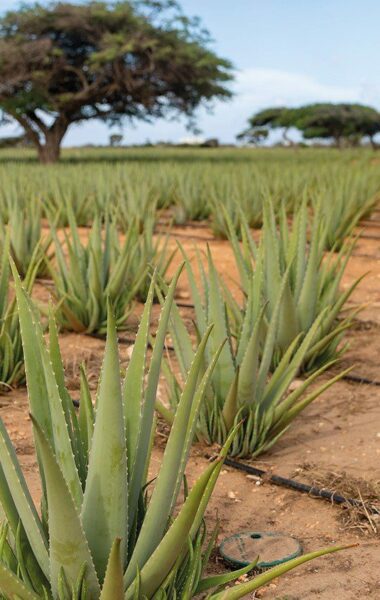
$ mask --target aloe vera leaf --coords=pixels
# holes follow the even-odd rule
[[[81,436],[77,416],[75,412],[72,400],[65,386],[65,376],[59,344],[57,327],[51,311],[49,317],[49,353],[59,392],[65,416],[67,428],[70,436],[72,449],[74,453],[77,466],[82,482],[84,481],[85,473],[85,462],[83,457]]]
[[[222,415],[227,431],[231,429],[234,423],[237,414],[239,410],[238,403],[238,396],[239,374],[239,367],[237,367],[235,376],[231,384],[231,386],[223,406]]]
[[[263,392],[273,356],[273,352],[277,337],[277,331],[283,293],[286,286],[287,286],[290,272],[291,264],[290,264],[282,278],[281,285],[277,295],[276,301],[267,332],[264,346],[260,366],[258,372],[256,387],[259,399],[261,397]]]
[[[50,409],[48,398],[44,370],[41,358],[39,347],[36,341],[35,325],[34,324],[35,317],[26,294],[22,288],[20,279],[14,266],[12,264],[12,269],[14,278],[18,307],[21,333],[23,345],[26,375],[28,383],[28,396],[31,409],[40,423],[49,440],[52,442],[53,438]]]
[[[82,565],[86,564],[85,578],[90,593],[97,597],[100,593],[100,588],[92,557],[82,526],[79,514],[62,472],[59,467],[50,445],[42,430],[36,420],[32,418],[36,437],[39,446],[46,478],[47,500],[49,508],[50,581],[54,598],[57,596],[58,585],[61,569],[63,569],[66,578],[70,585],[75,585]],[[98,515],[93,515],[95,525]]]
[[[81,515],[84,531],[89,544],[100,581],[103,581],[111,548],[116,537],[121,539],[120,553],[124,562],[127,529],[128,507],[127,466],[124,416],[120,377],[120,370],[115,321],[110,304],[108,308],[107,340],[97,399],[96,417],[89,459],[88,470]]]
[[[287,427],[290,422],[303,410],[317,397],[351,371],[353,367],[350,367],[333,378],[329,380],[310,394],[305,398],[301,400],[296,404],[292,405],[286,412],[284,412],[280,421],[276,423],[275,430],[275,435],[280,428]]]
[[[106,573],[100,597],[100,600],[124,600],[124,590],[123,575],[121,551],[121,541],[118,537],[113,543],[108,561]]]
[[[146,358],[151,312],[153,301],[156,275],[154,274],[150,287],[133,349],[127,370],[122,390],[124,418],[125,422],[128,469],[128,477],[131,484],[129,491],[130,496],[129,500],[130,518],[133,522],[139,491],[136,486],[134,490],[132,483],[131,483],[135,469],[139,437],[144,404],[143,402],[144,394],[144,378],[146,363]]]
[[[135,574],[137,566],[141,569],[154,551],[162,537],[178,494],[180,484],[182,480],[189,448],[193,437],[192,425],[197,415],[191,421],[192,405],[205,350],[212,328],[211,326],[206,333],[195,355],[177,410],[153,493],[143,522],[139,536],[126,573],[126,580],[130,581]]]
[[[203,579],[199,582],[195,592],[197,594],[203,593],[213,588],[218,587],[222,585],[224,586],[229,583],[236,580],[240,577],[250,572],[257,565],[258,557],[256,560],[244,567],[240,569],[218,575],[208,577]]]
[[[195,483],[178,515],[150,557],[141,569],[140,575],[141,579],[141,593],[150,598],[160,586],[174,565],[177,559],[179,554],[185,545],[195,517],[198,511],[199,505],[208,483],[213,473],[219,465],[218,461],[208,466]],[[136,575],[137,569],[134,569],[130,576],[125,575],[124,582],[127,589],[125,595],[125,600],[129,600],[133,598],[134,588],[133,581]]]
[[[17,271],[13,268],[21,329],[23,341],[31,410],[37,420],[40,414],[43,419],[42,427],[55,451],[57,459],[78,508],[83,498],[81,485],[73,453],[64,411],[55,376],[48,352],[43,337],[41,325],[36,320],[33,313],[32,304],[21,284]]]
[[[256,384],[259,361],[259,357],[261,348],[260,340],[263,321],[265,308],[265,305],[261,310],[261,311],[255,325],[240,366],[240,371],[237,394],[238,398],[239,406],[252,406],[257,401],[256,394]]]
[[[352,547],[352,546],[336,546],[309,553],[296,558],[275,567],[247,582],[238,585],[226,590],[210,596],[210,600],[238,600],[245,597],[274,579],[299,566],[311,560],[315,559],[324,555],[336,552]]]
[[[30,589],[8,568],[2,563],[0,563],[0,589],[2,593],[5,596],[12,599],[23,600],[41,600],[40,596],[34,593],[34,591]]]
[[[209,287],[209,313],[208,318],[210,323],[214,323],[214,328],[213,333],[210,339],[210,347],[213,354],[222,342],[229,337],[227,328],[224,304],[221,295],[221,290],[218,281],[218,277],[211,255],[209,248],[208,250],[208,265]],[[224,398],[229,389],[235,372],[232,354],[230,344],[226,344],[221,353],[220,358],[214,372],[213,381],[213,385],[219,398]]]
[[[78,423],[79,426],[81,442],[83,446],[83,451],[86,457],[86,462],[88,465],[88,457],[91,446],[93,434],[95,418],[94,409],[92,403],[91,394],[83,364],[80,367],[80,399]]]
[[[15,529],[16,523],[12,523],[18,516],[22,523],[30,544],[43,573],[48,577],[48,543],[39,517],[23,475],[14,449],[3,423],[0,418],[0,440],[1,470],[7,484],[7,498],[2,494],[1,501],[8,500],[4,507],[5,512],[12,515],[11,525],[15,535]],[[18,515],[15,514],[14,508],[16,508]]]
[[[146,453],[151,435],[156,395],[162,360],[165,338],[169,322],[171,309],[177,282],[183,268],[182,264],[177,271],[169,287],[168,293],[161,313],[150,364],[147,384],[144,397],[140,397],[141,405],[141,410],[138,431],[138,437],[135,446],[136,450],[133,471],[130,478],[129,499],[129,504],[130,508],[129,513],[130,523],[134,521],[138,498],[143,484],[143,478],[146,468]]]

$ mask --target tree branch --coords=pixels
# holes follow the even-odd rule
[[[24,116],[20,115],[16,112],[9,109],[7,109],[8,114],[9,114],[23,127],[25,131],[27,136],[32,142],[36,144],[38,148],[41,148],[41,144],[40,137],[37,131],[35,130]]]
[[[38,116],[34,111],[28,111],[26,114],[28,118],[29,119],[46,135],[47,132],[49,128],[48,127]]]

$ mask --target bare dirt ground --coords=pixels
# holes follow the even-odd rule
[[[346,517],[348,513],[346,509],[292,490],[259,482],[229,467],[224,467],[208,511],[210,526],[219,518],[221,527],[221,538],[240,531],[276,531],[289,533],[300,540],[305,551],[339,543],[360,543],[359,547],[315,561],[288,574],[257,593],[256,598],[284,600],[351,600],[365,598],[380,599],[380,519],[373,518],[371,524],[363,520],[360,528]],[[305,411],[272,450],[255,461],[254,465],[282,476],[312,483],[314,476],[307,470],[311,467],[320,475],[334,473],[337,477],[360,483],[353,484],[365,487],[365,481],[377,485],[380,480],[380,387],[343,381],[335,385]],[[348,335],[350,347],[343,360],[344,365],[355,364],[354,374],[380,381],[380,213],[375,214],[372,220],[363,224],[363,233],[350,260],[344,280],[346,287],[364,272],[369,273],[354,294],[353,302],[365,305],[356,327]],[[1,415],[16,445],[18,454],[35,498],[39,495],[25,389],[18,389],[0,398]],[[99,370],[104,341],[90,337],[64,333],[60,337],[63,356],[68,370],[68,382],[75,398],[77,391],[77,367],[82,360],[87,361],[94,384]],[[175,228],[173,235],[173,246],[176,236],[191,255],[195,242],[202,251],[209,242],[216,263],[238,296],[237,275],[232,254],[228,242],[211,241],[211,232],[205,226]],[[193,451],[188,470],[190,482],[202,470],[212,449],[197,445]],[[185,278],[181,278],[178,296],[184,303],[190,301]],[[158,436],[153,459],[157,468],[162,455],[162,438]],[[48,289],[38,283],[34,293],[39,300],[45,300],[49,295]],[[121,345],[122,362],[128,360],[128,345]],[[133,338],[137,320],[132,319],[128,336]],[[177,255],[173,269],[181,261]],[[137,306],[136,315],[142,309]]]

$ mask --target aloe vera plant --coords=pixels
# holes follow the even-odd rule
[[[10,250],[19,272],[23,276],[25,276],[33,260],[38,264],[37,273],[37,277],[43,277],[47,275],[48,271],[45,258],[49,254],[49,250],[52,240],[50,235],[42,236],[42,216],[43,214],[42,203],[37,200],[33,202],[27,202],[24,206],[19,200],[8,207],[8,224],[11,234]],[[4,226],[0,235],[4,239],[6,234]],[[49,259],[53,256],[50,254]]]
[[[306,202],[302,203],[294,216],[292,227],[288,223],[286,212],[283,205],[276,220],[273,208],[268,200],[264,210],[264,222],[261,241],[258,248],[254,242],[247,224],[242,214],[242,238],[243,242],[241,246],[231,224],[229,228],[230,236],[240,277],[242,289],[247,297],[251,284],[251,280],[256,270],[261,271],[260,284],[262,301],[266,304],[266,318],[271,319],[278,301],[279,294],[286,271],[288,275],[282,299],[277,335],[273,357],[273,366],[277,365],[296,337],[303,333],[307,333],[318,319],[319,324],[301,366],[304,371],[311,371],[340,356],[345,351],[345,346],[341,344],[345,331],[352,325],[353,319],[359,309],[350,311],[344,318],[340,317],[345,305],[362,278],[358,278],[353,284],[344,291],[340,290],[342,279],[354,246],[355,240],[346,243],[337,254],[333,251],[325,255],[324,251],[327,232],[324,220],[319,212],[312,220],[310,234],[308,230],[308,208]],[[244,310],[239,314],[236,310],[237,320],[237,327],[241,327]]]
[[[106,329],[107,309],[107,297],[112,300],[115,312],[117,328],[123,327],[130,313],[132,302],[138,293],[147,276],[148,264],[139,244],[139,234],[132,226],[122,243],[115,222],[106,217],[104,225],[104,234],[102,238],[102,225],[100,215],[96,215],[89,234],[87,244],[82,243],[79,231],[72,212],[68,209],[70,224],[69,233],[64,232],[64,239],[67,251],[67,260],[57,232],[54,228],[52,233],[55,245],[56,264],[50,261],[49,269],[55,284],[55,294],[58,304],[57,314],[59,322],[63,327],[77,332],[104,333]]]
[[[2,254],[0,264],[0,391],[4,391],[23,383],[25,379],[24,361],[19,319],[16,307],[16,301],[12,297],[10,287],[10,270],[9,263],[10,241],[10,234],[9,231],[4,234],[2,241]],[[38,263],[35,252],[31,258],[29,266],[25,275],[24,284],[27,289],[31,291],[36,275],[38,268]]]
[[[69,232],[63,232],[67,254],[66,258],[63,245],[55,228],[52,229],[56,261],[49,260],[49,271],[55,284],[55,297],[58,302],[57,317],[61,326],[72,331],[104,334],[106,329],[107,297],[112,300],[115,312],[117,328],[123,328],[131,312],[134,299],[145,300],[149,289],[151,271],[156,267],[161,277],[165,277],[175,252],[168,251],[168,236],[154,240],[149,224],[141,234],[138,223],[132,221],[125,237],[121,240],[116,221],[105,216],[103,231],[101,215],[96,213],[86,244],[81,241],[80,232],[69,205],[67,211],[70,224]]]
[[[112,198],[109,198],[105,191],[106,185],[103,178],[102,180],[97,176],[97,171],[88,174],[81,165],[71,172],[70,167],[60,172],[58,176],[51,178],[44,172],[40,175],[39,180],[43,182],[43,187],[44,191],[43,200],[45,213],[49,220],[55,222],[59,227],[70,225],[70,213],[72,213],[78,226],[86,226],[91,224],[96,214],[101,211],[104,211],[109,202],[112,207]],[[103,187],[99,184],[103,180]]]
[[[254,171],[240,173],[241,177],[231,177],[229,172],[222,173],[219,179],[215,181],[211,194],[210,201],[211,211],[211,225],[214,235],[218,238],[228,238],[228,226],[225,217],[226,212],[229,217],[229,222],[233,225],[235,233],[239,234],[241,225],[239,216],[243,213],[250,227],[258,227],[262,225],[263,203],[264,193],[267,185],[263,177]]]
[[[140,301],[145,302],[150,285],[150,270],[156,269],[160,277],[166,280],[169,268],[176,253],[177,249],[170,250],[169,245],[169,233],[160,233],[155,236],[155,213],[148,209],[145,212],[145,207],[142,207],[142,212],[143,218],[136,218],[131,214],[125,224],[127,237],[130,236],[130,245],[133,249],[129,270],[133,273],[146,273],[145,277],[141,277],[139,286],[136,292],[136,298]],[[118,223],[120,220],[119,207],[114,215]],[[148,266],[150,267],[149,272],[146,271]]]
[[[328,220],[329,233],[326,240],[328,247],[343,242],[359,219],[368,215],[376,205],[380,184],[378,168],[371,152],[364,149],[340,152],[333,149],[297,149],[296,153],[278,149],[213,149],[126,148],[115,151],[107,149],[65,150],[66,159],[59,165],[46,169],[37,164],[18,159],[27,156],[28,151],[3,151],[2,156],[8,158],[0,163],[0,218],[6,222],[8,207],[21,201],[25,204],[41,201],[46,215],[55,216],[59,213],[58,226],[68,225],[66,205],[70,205],[79,225],[89,226],[97,212],[106,212],[118,205],[122,208],[119,225],[126,228],[131,216],[137,217],[142,225],[142,217],[157,204],[158,209],[172,205],[175,219],[181,222],[188,219],[206,219],[211,215],[212,226],[219,237],[227,237],[228,229],[219,205],[224,204],[239,233],[240,225],[240,206],[251,226],[261,225],[263,204],[268,196],[276,209],[283,200],[291,213],[296,209],[304,193],[313,204],[321,203]]]
[[[316,214],[322,215],[325,221],[325,238],[324,242],[325,248],[337,251],[344,245],[346,239],[352,236],[361,219],[368,217],[379,202],[379,185],[376,174],[360,172],[341,175],[335,170],[331,175],[330,180],[323,183],[318,191],[313,197],[313,203]]]
[[[341,549],[334,547],[304,556],[232,589],[224,589],[226,584],[253,567],[255,563],[236,572],[212,577],[201,576],[215,539],[214,535],[203,554],[201,549],[204,541],[203,515],[233,434],[222,451],[220,458],[209,465],[194,484],[176,515],[173,514],[183,477],[200,405],[218,357],[218,351],[207,370],[202,372],[202,362],[210,331],[202,339],[188,375],[152,493],[148,499],[150,461],[155,421],[154,409],[165,337],[179,271],[171,284],[162,311],[149,368],[145,379],[148,333],[155,284],[153,280],[125,378],[121,381],[115,322],[111,307],[108,312],[107,339],[103,365],[94,410],[83,370],[79,416],[75,413],[70,395],[64,384],[64,374],[54,320],[50,318],[50,340],[47,348],[35,310],[14,269],[18,307],[24,347],[30,410],[36,447],[42,494],[41,511],[34,504],[6,429],[0,419],[0,499],[4,517],[0,540],[0,590],[3,597],[24,600],[83,600],[186,599],[211,590],[210,599],[240,598],[279,575],[312,558]]]
[[[169,233],[157,235],[156,240],[153,236],[153,229],[150,229],[149,224],[147,224],[136,242],[136,251],[134,255],[134,268],[136,273],[146,272],[146,265],[150,267],[149,272],[140,280],[140,284],[136,293],[136,297],[140,301],[145,303],[150,285],[150,270],[156,269],[161,279],[167,280],[169,268],[177,251],[176,247],[171,250],[169,246],[170,238]],[[157,295],[154,300],[157,301]]]
[[[206,187],[206,179],[204,171],[200,176],[199,172],[194,172],[194,169],[187,169],[187,172],[178,172],[173,183],[173,190],[171,195],[173,206],[174,220],[177,225],[182,225],[188,221],[199,221],[206,220],[210,213],[210,208],[207,196]]]
[[[123,232],[127,232],[129,228],[137,223],[140,232],[142,232],[148,227],[149,230],[153,231],[157,215],[157,203],[158,199],[152,188],[146,181],[133,183],[127,179],[126,181],[121,180],[119,187],[114,192],[117,198],[116,217]],[[112,201],[108,200],[108,204],[112,205]],[[103,205],[108,206],[106,201]]]
[[[347,372],[341,373],[309,391],[311,384],[337,360],[326,362],[294,389],[290,389],[327,314],[321,312],[305,335],[296,334],[276,367],[273,366],[284,298],[288,288],[290,269],[285,273],[277,293],[277,300],[268,321],[266,314],[266,305],[261,302],[263,270],[258,267],[251,279],[245,308],[239,330],[234,330],[236,314],[239,309],[217,272],[208,250],[208,273],[204,269],[199,253],[198,263],[204,290],[198,288],[193,268],[190,261],[186,259],[186,267],[195,309],[195,324],[197,338],[201,340],[211,323],[215,324],[206,347],[205,356],[205,365],[210,364],[213,354],[223,340],[227,340],[214,371],[201,409],[196,432],[198,438],[210,443],[224,444],[229,434],[239,421],[244,420],[232,442],[229,453],[235,456],[255,456],[269,449],[285,432],[295,417],[323,392]],[[194,357],[192,338],[180,316],[178,309],[174,309],[171,320],[171,335],[182,378],[187,371]],[[172,408],[176,410],[182,387],[180,380],[173,374],[173,369],[166,365],[165,372],[169,385]],[[170,422],[170,414],[163,410],[162,415]]]

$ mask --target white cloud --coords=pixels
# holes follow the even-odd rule
[[[252,69],[242,70],[237,77],[236,86],[240,101],[246,103],[248,102],[256,106],[283,105],[292,105],[318,101],[345,102],[352,102],[357,101],[361,91],[356,87],[348,87],[329,85],[321,83],[312,77],[307,75],[271,69]]]
[[[324,84],[307,75],[272,69],[251,68],[239,72],[233,87],[235,96],[231,103],[219,104],[212,116],[202,116],[200,120],[200,125],[208,136],[218,136],[218,130],[220,138],[232,141],[237,132],[241,131],[246,125],[248,117],[258,110],[271,106],[295,106],[311,102],[368,102],[368,96],[360,86],[348,87]]]

